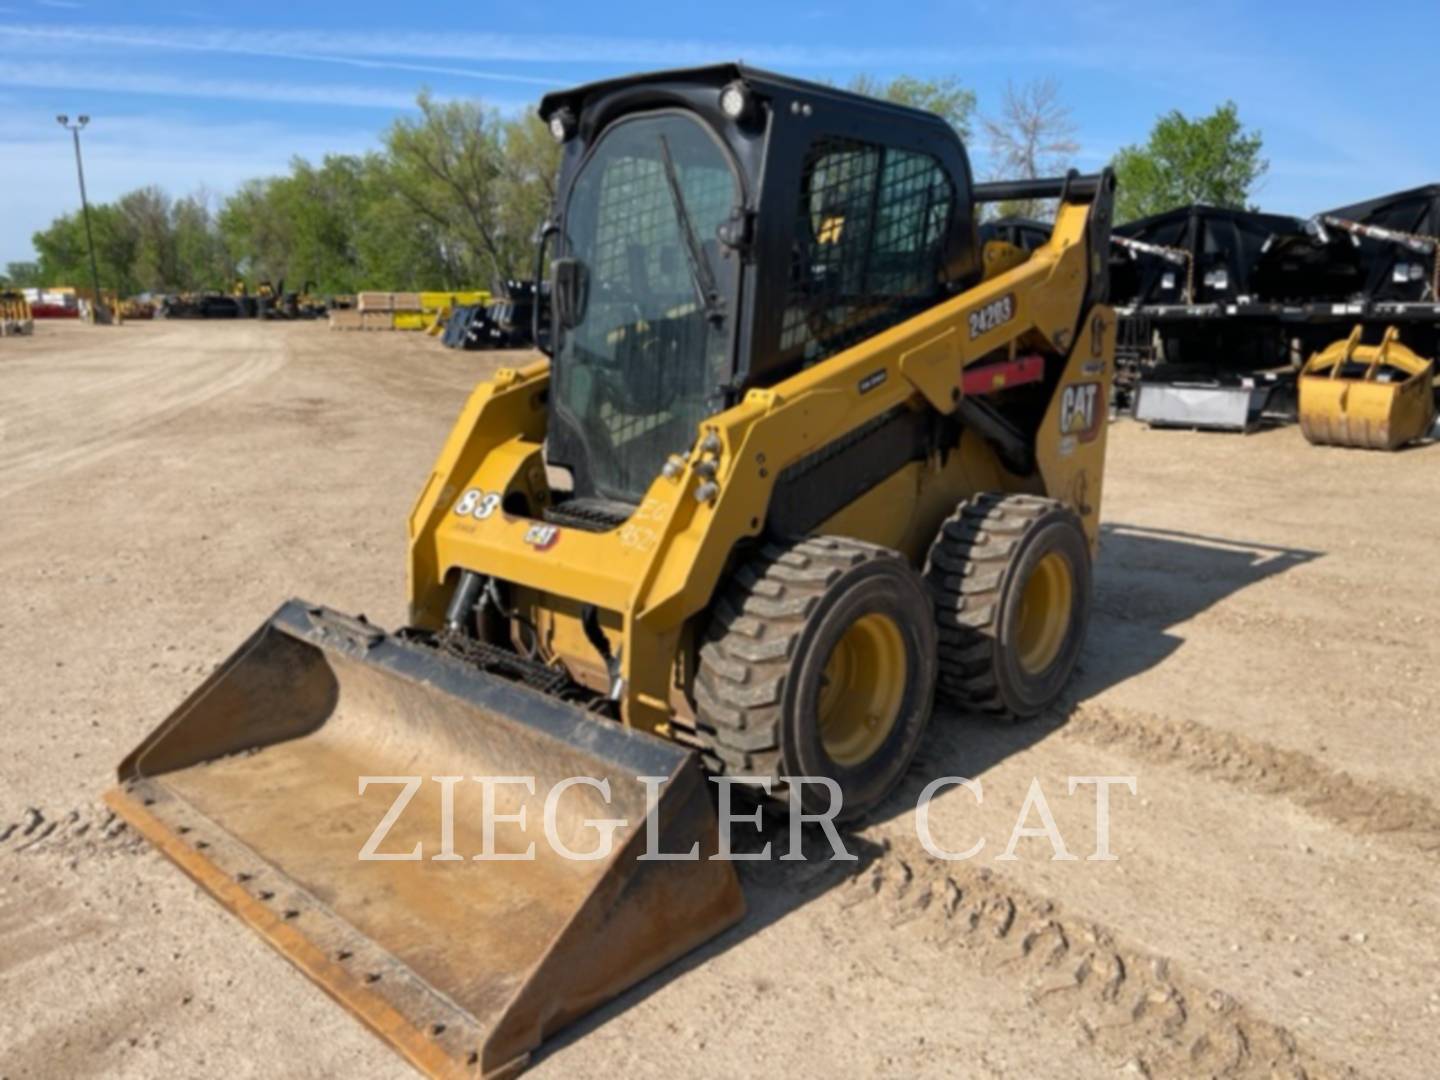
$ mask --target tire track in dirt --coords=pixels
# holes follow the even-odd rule
[[[146,431],[224,395],[263,378],[279,369],[285,362],[284,344],[278,341],[268,348],[252,347],[248,351],[218,352],[197,364],[170,367],[152,360],[146,370],[128,375],[120,385],[108,381],[75,390],[73,394],[46,398],[32,407],[23,432],[16,433],[16,423],[7,424],[0,440],[0,499],[10,497],[37,483],[54,481],[58,474],[107,456]],[[128,406],[137,401],[144,403],[140,415],[119,414],[111,407],[118,401]],[[154,388],[148,398],[143,392],[148,385]]]
[[[155,371],[152,378],[133,380],[124,396],[134,399],[147,382],[155,385],[156,391],[143,415],[129,420],[98,416],[100,430],[89,436],[77,436],[60,421],[70,408],[55,411],[41,422],[53,432],[52,436],[29,448],[13,454],[0,450],[0,475],[7,481],[0,485],[0,498],[8,497],[38,482],[53,480],[56,474],[104,457],[147,430],[164,423],[216,397],[239,388],[273,371],[279,363],[249,357],[217,379],[210,370],[191,370],[177,376]]]
[[[26,400],[7,401],[6,418],[20,426],[31,418],[52,415],[58,410],[73,409],[77,399],[100,399],[117,396],[128,387],[154,380],[156,374],[154,358],[167,347],[187,345],[182,336],[173,332],[144,338],[146,357],[140,361],[126,355],[138,342],[120,338],[118,350],[114,341],[68,352],[59,361],[52,355],[29,359],[23,364],[7,364],[3,371],[5,378],[41,388],[42,392]],[[116,353],[126,357],[123,363],[136,363],[140,366],[116,367]]]
[[[30,806],[19,820],[0,824],[0,856],[28,854],[101,856],[137,854],[148,850],[142,838],[114,813],[97,804],[58,813],[49,813]]]
[[[887,938],[894,934],[920,935],[929,955],[961,959],[979,975],[1018,984],[1030,1005],[1055,1024],[1072,1026],[1077,1044],[1134,1075],[1149,1078],[1208,1076],[1237,1080],[1281,1077],[1290,1080],[1355,1080],[1356,1071],[1320,1060],[1300,1046],[1289,1030],[1261,1018],[1230,994],[1178,970],[1169,960],[1129,945],[1108,926],[1074,915],[972,863],[937,862],[911,839],[869,838],[862,832],[857,845],[865,854],[857,865],[823,862],[823,839],[806,837],[818,847],[803,865],[743,864],[747,889],[826,892],[829,905],[816,905],[843,938]],[[147,853],[145,841],[103,806],[92,805],[55,814],[28,807],[21,819],[0,826],[0,857],[28,854],[91,857]],[[868,949],[869,962],[879,980],[914,978],[914,970],[889,971],[891,950]]]
[[[1289,1030],[1262,1018],[1230,994],[1180,970],[1170,960],[1135,947],[1106,926],[1061,910],[1053,901],[1030,894],[980,866],[935,861],[914,841],[881,839],[856,871],[837,882],[829,915],[845,923],[838,931],[846,938],[901,934],[921,936],[927,955],[962,961],[984,976],[1019,983],[1030,1005],[1055,1024],[1073,1026],[1077,1043],[1131,1075],[1151,1078],[1209,1076],[1237,1080],[1322,1080],[1354,1080],[1359,1074],[1351,1067],[1324,1061],[1302,1047]],[[914,979],[914,969],[903,959],[896,959],[897,972],[875,971],[880,978]],[[887,964],[885,949],[870,951],[876,965]],[[820,876],[838,877],[837,864],[831,864]]]
[[[1060,736],[1119,751],[1146,763],[1176,766],[1208,780],[1219,781],[1256,794],[1282,797],[1312,814],[1354,833],[1375,836],[1432,857],[1440,853],[1440,804],[1425,794],[1391,787],[1330,768],[1312,756],[1213,728],[1192,720],[1172,721],[1141,711],[1088,703],[1080,705],[1066,720],[1054,720]]]

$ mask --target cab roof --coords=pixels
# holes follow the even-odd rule
[[[548,93],[541,100],[538,112],[546,120],[560,108],[567,107],[579,117],[588,104],[617,92],[678,85],[713,86],[717,92],[730,82],[741,80],[755,93],[770,98],[803,95],[812,99],[826,99],[853,109],[864,109],[874,113],[890,113],[911,123],[930,123],[956,135],[950,124],[935,113],[820,83],[794,78],[735,62],[642,73],[584,84],[570,89]]]

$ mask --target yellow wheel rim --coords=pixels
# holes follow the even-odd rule
[[[1015,646],[1020,665],[1029,675],[1040,675],[1055,661],[1064,643],[1071,619],[1074,597],[1074,580],[1069,562],[1056,551],[1041,557],[1025,584],[1020,606]]]
[[[908,666],[903,635],[894,620],[881,614],[868,614],[853,623],[833,648],[823,673],[817,710],[820,736],[825,753],[838,765],[854,766],[864,762],[886,741],[898,718],[907,680]]]

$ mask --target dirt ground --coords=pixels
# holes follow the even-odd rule
[[[1005,729],[941,715],[910,781],[879,820],[851,838],[857,864],[752,864],[741,869],[752,912],[741,926],[570,1030],[539,1057],[535,1076],[781,1076],[1432,1076],[1440,1050],[1440,746],[1433,708],[1440,695],[1440,607],[1433,558],[1440,527],[1440,446],[1389,455],[1308,447],[1293,426],[1246,437],[1150,431],[1124,420],[1112,427],[1095,623],[1066,704],[1032,725]],[[402,1061],[165,861],[108,819],[97,801],[123,755],[288,595],[305,596],[395,627],[404,620],[405,517],[456,412],[495,358],[449,351],[421,335],[329,333],[322,324],[159,323],[111,329],[42,323],[33,339],[0,339],[0,1016],[0,1076],[410,1076]],[[914,803],[927,780],[953,774],[979,778],[984,802],[953,789],[933,803],[933,838],[956,852],[985,840],[974,859],[938,861],[917,840]],[[1020,839],[1014,861],[1001,858],[1033,780],[1039,784],[1075,861],[1055,861],[1045,838]],[[1112,787],[1111,861],[1095,861],[1095,786],[1066,791],[1070,776],[1134,777],[1136,791]]]

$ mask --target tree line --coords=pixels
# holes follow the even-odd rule
[[[475,101],[439,101],[422,91],[416,116],[396,119],[383,133],[378,150],[360,155],[326,155],[318,165],[296,157],[285,175],[249,180],[223,199],[205,191],[177,198],[152,185],[90,208],[101,285],[123,295],[227,289],[237,280],[284,282],[290,290],[311,283],[320,294],[350,293],[369,288],[409,290],[480,286],[533,273],[533,234],[551,202],[560,150],[543,123],[532,113],[509,119]],[[1191,118],[1175,111],[1159,118],[1145,143],[1123,148],[1112,162],[1120,181],[1116,219],[1124,221],[1197,201],[1243,209],[1266,168],[1260,133],[1243,129],[1234,103],[1227,102],[1206,116]],[[992,179],[1022,179],[1060,173],[1081,151],[1069,110],[1051,78],[1006,88],[996,111],[980,115],[975,93],[955,78],[924,79],[902,76],[888,82],[861,75],[848,85],[855,91],[932,111],[945,118],[967,142],[977,137],[988,147]],[[86,282],[90,278],[84,224],[79,210],[56,219],[32,238],[37,260],[7,265],[0,283],[20,286]],[[1043,203],[1002,205],[1000,213],[1045,217]]]

